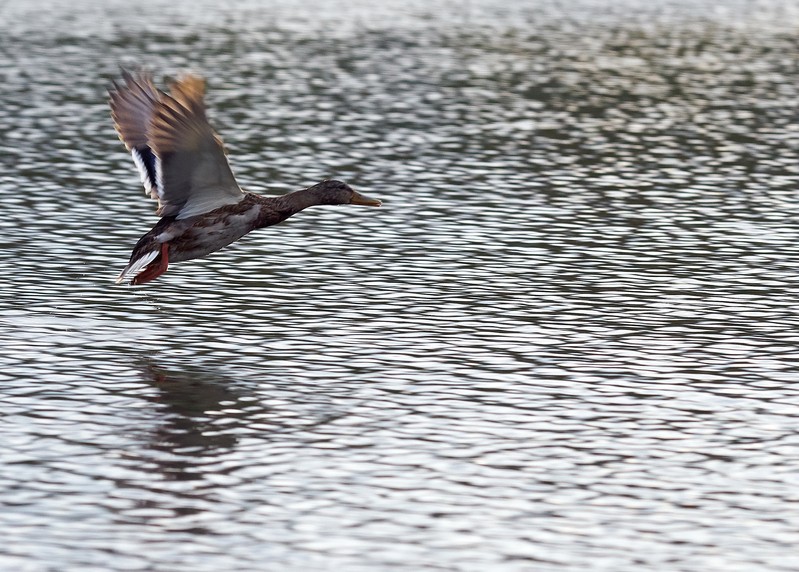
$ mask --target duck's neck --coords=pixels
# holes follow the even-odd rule
[[[258,222],[257,227],[269,226],[278,223],[307,208],[319,204],[319,199],[317,194],[311,189],[303,189],[280,196],[264,198],[262,207]]]
[[[306,208],[320,204],[320,198],[318,193],[315,188],[312,187],[288,193],[279,197],[278,197],[286,206],[290,212],[289,216],[297,213]]]

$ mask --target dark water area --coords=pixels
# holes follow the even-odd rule
[[[789,571],[799,569],[799,222],[799,70],[798,7],[779,0],[715,2],[614,0],[607,2],[295,2],[33,2],[0,3],[0,528],[0,569],[19,571],[226,570]],[[247,190],[276,195],[334,176],[385,202],[382,208],[315,207],[206,259],[173,265],[163,277],[141,288],[113,285],[134,244],[157,220],[109,118],[105,92],[121,66],[148,66],[160,82],[189,69],[207,76],[209,114],[226,143],[237,179]]]

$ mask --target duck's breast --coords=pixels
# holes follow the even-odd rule
[[[201,216],[180,236],[174,238],[170,241],[169,262],[177,262],[202,257],[221,249],[237,240],[255,228],[259,209],[256,204],[243,211],[221,208]]]

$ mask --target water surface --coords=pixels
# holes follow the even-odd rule
[[[83,2],[77,7],[40,0],[0,5],[0,244],[0,527],[0,568],[11,570],[304,570],[788,571],[799,567],[799,436],[799,332],[798,164],[796,7],[790,2],[609,2],[545,3],[311,2]],[[208,76],[208,105],[243,187],[275,195],[335,176],[384,201],[382,209],[316,207],[206,259],[173,265],[167,274],[142,288],[112,285],[135,242],[157,220],[108,118],[105,91],[121,65],[147,65],[161,80],[191,68]]]

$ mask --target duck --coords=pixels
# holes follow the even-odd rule
[[[344,182],[332,179],[324,180],[312,186],[277,196],[266,196],[242,190],[233,175],[222,140],[208,120],[204,103],[206,79],[196,74],[185,74],[170,85],[168,93],[157,88],[149,72],[123,70],[121,83],[113,82],[108,92],[111,115],[117,134],[132,156],[147,195],[158,202],[156,214],[161,217],[151,230],[142,236],[134,247],[128,263],[116,279],[117,285],[129,280],[132,285],[140,285],[154,280],[166,272],[169,264],[204,257],[229,245],[254,230],[275,225],[311,206],[352,204],[379,207],[382,201],[362,195]]]

